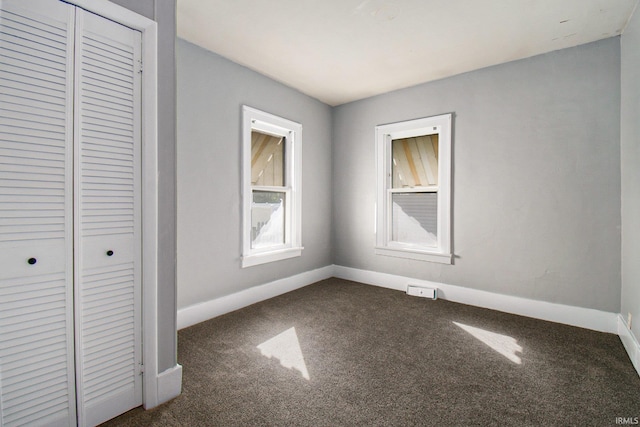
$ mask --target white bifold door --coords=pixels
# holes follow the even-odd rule
[[[141,117],[141,33],[58,0],[0,0],[0,426],[94,426],[142,403],[140,175]]]

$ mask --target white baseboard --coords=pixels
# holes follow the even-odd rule
[[[177,313],[177,326],[181,329],[303,287],[328,278],[334,277],[406,292],[407,283],[410,283],[438,289],[438,298],[461,303],[558,323],[619,335],[636,371],[640,374],[640,346],[637,339],[624,321],[622,315],[598,310],[553,303],[506,295],[441,283],[415,279],[413,278],[335,265],[331,265],[251,288],[226,296],[180,309]],[[179,395],[183,367],[177,366],[158,375],[158,399],[161,404]]]
[[[495,310],[584,328],[609,333],[619,334],[618,314],[592,309],[547,302],[500,294],[436,282],[415,279],[413,278],[335,265],[331,265],[251,288],[223,297],[179,309],[177,313],[178,330],[239,309],[331,277],[335,277],[367,284],[398,290],[404,292],[408,283],[438,288],[438,297],[447,300]]]
[[[180,395],[181,394],[182,374],[182,365],[176,364],[175,366],[160,373],[157,378],[158,395],[158,400],[157,405],[164,403]]]
[[[619,314],[617,320],[618,331],[617,332],[627,352],[634,367],[640,376],[640,345],[637,339],[629,328],[622,315],[623,314]]]
[[[213,318],[239,309],[264,300],[277,296],[334,276],[334,265],[328,266],[306,272],[240,291],[236,293],[218,298],[208,301],[183,308],[178,310],[177,315],[177,328],[182,329]]]
[[[597,310],[522,298],[441,283],[415,279],[407,277],[340,266],[334,266],[334,277],[397,290],[405,291],[408,283],[438,288],[438,297],[447,300],[519,315],[610,333],[618,333],[617,314]]]

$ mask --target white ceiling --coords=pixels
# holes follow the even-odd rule
[[[620,35],[639,0],[177,0],[178,36],[294,88],[330,105],[337,105],[397,89],[489,66]]]

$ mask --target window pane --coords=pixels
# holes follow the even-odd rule
[[[392,240],[397,242],[424,246],[437,247],[437,192],[427,192],[425,193],[392,193]]]
[[[402,139],[392,140],[392,187],[396,188],[428,186],[434,186],[438,185],[438,134],[434,134]]]
[[[281,245],[285,243],[284,223],[285,221],[285,206],[286,192],[253,191],[253,198],[251,208],[251,247],[255,249]]]
[[[251,179],[252,185],[265,186],[285,186],[284,173],[284,138],[270,135],[253,130],[251,134]]]

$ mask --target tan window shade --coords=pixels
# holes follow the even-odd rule
[[[263,133],[254,130],[251,134],[251,181],[252,185],[261,186],[285,186],[284,161],[284,144],[283,137],[278,137]]]
[[[438,134],[392,140],[392,188],[396,188],[438,186]]]

